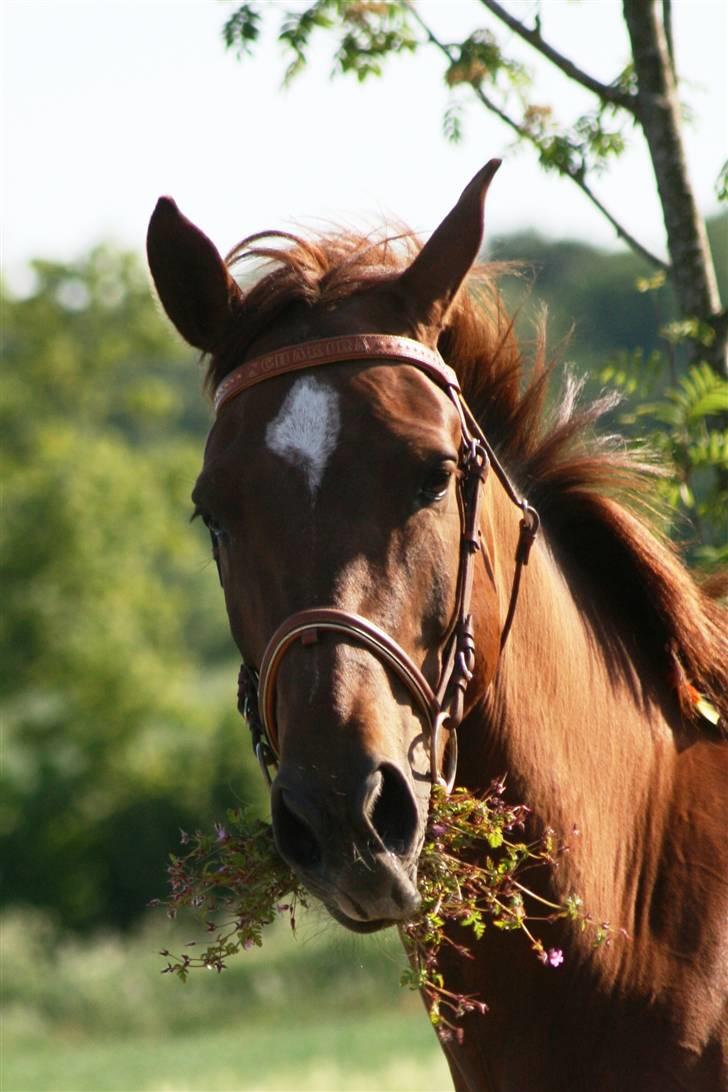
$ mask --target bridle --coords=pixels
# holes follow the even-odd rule
[[[362,360],[398,361],[414,365],[446,393],[459,415],[461,434],[458,487],[461,521],[460,559],[453,620],[443,646],[441,675],[434,690],[401,646],[376,624],[354,613],[332,607],[306,609],[290,616],[273,633],[264,651],[259,672],[243,662],[238,679],[238,707],[250,726],[255,753],[269,785],[272,781],[270,767],[276,765],[280,754],[276,716],[276,684],[281,663],[292,644],[313,645],[325,632],[337,633],[367,649],[402,682],[429,729],[431,779],[452,790],[457,764],[457,728],[463,719],[465,696],[475,668],[475,641],[470,607],[476,554],[481,549],[479,519],[481,488],[490,467],[522,515],[509,605],[499,641],[502,651],[514,618],[522,572],[539,529],[539,514],[516,491],[464,399],[456,373],[437,352],[411,339],[392,335],[364,334],[316,340],[280,349],[247,361],[229,373],[217,387],[214,399],[215,413],[245,390],[270,378],[328,364]],[[443,728],[448,731],[445,773],[441,774],[438,767],[439,739]]]

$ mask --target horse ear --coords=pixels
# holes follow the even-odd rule
[[[219,253],[210,239],[185,217],[171,198],[161,196],[151,217],[147,235],[147,250],[149,265],[156,288],[165,311],[179,332],[191,345],[208,352],[215,349],[230,319],[235,303],[241,296],[240,290],[228,271]]]
[[[484,201],[490,182],[501,164],[501,159],[491,159],[473,178],[462,193],[457,203],[438,227],[416,258],[400,278],[400,286],[406,297],[410,309],[418,323],[439,332],[460,286],[477,257],[482,243]]]

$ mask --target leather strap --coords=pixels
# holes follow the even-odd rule
[[[247,361],[229,373],[217,387],[214,397],[214,409],[217,414],[223,405],[242,392],[259,383],[276,376],[323,365],[355,360],[384,359],[413,364],[425,373],[443,389],[460,391],[459,381],[455,372],[442,358],[437,351],[429,348],[412,339],[391,335],[366,334],[342,336],[306,342],[298,345],[285,347]]]
[[[440,709],[435,694],[420,670],[398,643],[376,624],[359,615],[336,608],[312,608],[295,613],[283,622],[274,633],[266,648],[261,666],[258,687],[260,715],[270,747],[276,757],[280,754],[275,709],[276,682],[281,663],[290,646],[300,639],[306,645],[316,643],[319,631],[334,631],[363,646],[388,667],[398,677],[417,704],[431,732]]]

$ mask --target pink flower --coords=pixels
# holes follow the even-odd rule
[[[564,961],[564,956],[562,950],[554,948],[550,948],[547,955],[548,963],[553,967],[559,967]]]

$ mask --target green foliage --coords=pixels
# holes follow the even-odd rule
[[[521,64],[510,59],[503,53],[493,33],[487,30],[476,30],[467,39],[451,48],[451,61],[444,74],[446,84],[451,88],[464,84],[477,87],[484,83],[495,86],[503,82],[514,87],[526,87],[530,81],[527,70]]]
[[[203,923],[207,932],[217,934],[198,956],[186,952],[176,956],[166,949],[160,954],[170,960],[163,973],[172,973],[185,982],[192,968],[214,969],[219,972],[226,968],[228,958],[242,951],[261,946],[263,929],[273,923],[279,914],[287,914],[294,931],[296,903],[306,906],[306,893],[276,850],[271,825],[258,819],[252,809],[228,810],[225,825],[216,824],[213,835],[198,831],[192,836],[182,833],[182,844],[191,847],[180,857],[173,855],[168,869],[170,898],[162,903],[155,899],[155,905],[164,905],[173,919],[180,910],[191,909]]]
[[[570,894],[559,904],[552,902],[523,884],[524,874],[553,867],[566,847],[556,845],[552,831],[545,829],[539,838],[527,842],[522,836],[530,815],[529,809],[504,800],[505,782],[496,780],[480,797],[460,788],[449,795],[439,786],[434,786],[426,835],[418,867],[418,887],[422,900],[418,915],[399,929],[411,964],[401,977],[402,984],[423,992],[433,1026],[442,1040],[454,1036],[462,1042],[463,1030],[455,1021],[469,1012],[488,1010],[482,998],[450,992],[439,968],[440,952],[447,947],[468,957],[468,945],[453,939],[453,930],[446,927],[456,924],[477,943],[488,929],[524,933],[537,958],[546,965],[557,968],[565,959],[561,948],[547,948],[534,931],[564,920],[573,921],[580,931],[591,930],[594,946],[611,942],[615,932],[606,923],[594,924],[577,894]]]
[[[414,51],[419,43],[411,24],[407,5],[395,0],[325,0],[315,0],[308,7],[293,12],[282,8],[278,39],[290,59],[285,70],[284,84],[288,84],[306,67],[314,33],[320,30],[330,31],[339,26],[341,31],[333,59],[333,73],[353,74],[359,82],[382,74],[382,63],[389,55]],[[246,3],[238,6],[224,24],[223,37],[226,47],[235,50],[238,56],[249,55],[258,39],[264,6],[259,3]]]
[[[681,544],[689,563],[713,569],[728,560],[726,549],[728,496],[725,462],[725,383],[705,361],[691,359],[702,342],[711,341],[714,332],[696,320],[678,320],[670,286],[663,272],[653,273],[645,262],[629,253],[611,254],[574,241],[549,242],[531,233],[494,241],[494,257],[527,262],[536,273],[535,294],[548,304],[551,344],[565,337],[575,373],[586,375],[588,392],[597,397],[605,387],[617,389],[623,399],[610,422],[631,439],[658,454],[666,472],[657,489],[669,519],[666,529]],[[719,279],[728,277],[728,239],[725,214],[708,223]],[[525,311],[532,288],[523,281],[505,286],[510,309]],[[520,336],[529,337],[529,325],[520,319]]]
[[[609,160],[620,155],[624,150],[623,123],[615,127],[608,121],[613,115],[613,110],[607,107],[579,116],[567,130],[558,126],[551,108],[529,104],[524,109],[521,124],[523,134],[537,149],[540,163],[544,168],[583,181],[590,173],[600,173],[607,167]]]
[[[427,1090],[447,1088],[446,1063],[423,1017],[419,998],[397,991],[396,980],[403,949],[394,933],[357,938],[334,926],[324,930],[318,917],[301,918],[295,943],[285,925],[267,937],[264,946],[231,963],[224,975],[194,974],[185,988],[174,988],[159,971],[158,947],[164,943],[173,947],[190,936],[156,913],[127,934],[63,935],[37,912],[14,912],[0,918],[3,945],[2,1032],[2,1087],[9,1092],[125,1092],[160,1089],[172,1092],[308,1091]]]
[[[260,36],[260,28],[261,16],[253,4],[241,4],[226,21],[223,28],[223,37],[226,47],[235,51],[238,58],[252,54],[253,49]]]
[[[125,923],[139,913],[164,866],[167,847],[179,825],[201,820],[224,800],[226,781],[239,778],[237,738],[243,730],[232,706],[233,665],[225,698],[201,673],[228,645],[207,564],[205,539],[186,529],[189,491],[196,475],[204,418],[190,363],[157,314],[139,260],[101,247],[75,265],[35,262],[37,286],[29,298],[3,300],[6,373],[0,417],[5,442],[0,460],[5,489],[5,516],[0,555],[6,585],[0,629],[0,647],[6,671],[0,686],[0,708],[5,728],[0,840],[6,865],[4,898],[53,908],[67,924],[83,928],[103,920]]]
[[[688,339],[693,343],[711,339],[712,331],[696,320],[673,321],[660,328],[665,346],[664,351],[653,351],[646,360],[642,351],[622,352],[599,371],[598,379],[622,391],[625,398],[619,418],[620,425],[640,436],[652,450],[658,452],[667,473],[656,485],[666,511],[670,513],[670,531],[675,539],[682,540],[687,554],[694,564],[708,568],[728,564],[728,434],[724,426],[728,416],[728,384],[707,362],[697,361],[680,374],[675,363],[676,352]],[[640,291],[659,292],[662,286],[661,278],[637,283]]]
[[[449,105],[444,114],[442,124],[443,134],[450,143],[456,144],[460,142],[463,136],[462,121],[463,112],[461,103],[454,102]]]
[[[355,937],[332,923],[325,927],[317,910],[300,911],[295,937],[284,917],[266,930],[264,946],[248,949],[242,958],[229,961],[224,975],[192,974],[184,989],[176,989],[160,971],[159,946],[178,949],[195,940],[191,950],[203,948],[210,936],[185,914],[178,922],[150,910],[129,930],[77,934],[64,931],[45,913],[25,907],[7,911],[0,919],[3,942],[3,1029],[39,1028],[44,1034],[65,1033],[98,1037],[138,1034],[187,1036],[208,1026],[240,1028],[250,1020],[274,1021],[277,1014],[286,1022],[285,1001],[304,1012],[311,997],[316,996],[318,1013],[335,1013],[348,1004],[355,1005],[360,1017],[385,1005],[401,1005],[410,999],[397,996],[396,983],[402,956],[401,945],[394,931],[372,937]],[[411,1008],[421,1017],[419,1002]]]
[[[190,922],[176,923],[153,911],[125,935],[107,932],[77,936],[62,933],[41,913],[17,910],[0,918],[3,945],[3,1088],[9,1091],[123,1092],[153,1088],[205,1092],[250,1089],[351,1089],[428,1089],[446,1087],[445,1062],[423,1016],[420,999],[396,990],[402,948],[395,932],[357,938],[332,924],[325,928],[316,912],[300,915],[295,941],[285,922],[267,932],[265,945],[232,962],[224,975],[194,974],[184,988],[175,988],[160,972],[159,947],[179,947],[191,938]],[[390,1074],[391,1060],[404,1056],[419,1063],[404,1077],[401,1063]]]

